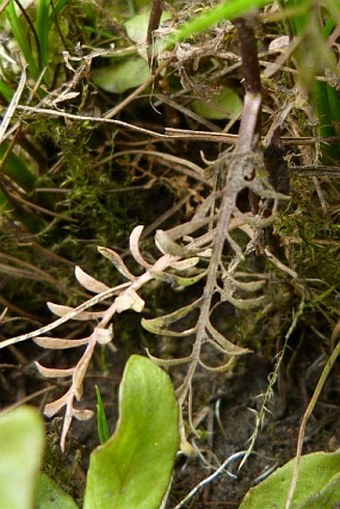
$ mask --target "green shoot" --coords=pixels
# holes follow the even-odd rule
[[[96,408],[97,406],[97,429],[99,440],[101,444],[105,443],[110,437],[110,432],[103,404],[99,387],[96,385],[95,387],[97,403]]]

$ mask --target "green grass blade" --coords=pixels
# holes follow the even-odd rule
[[[105,443],[110,437],[110,432],[106,416],[100,391],[98,385],[95,386],[97,405],[97,429],[99,440],[101,444]]]
[[[27,64],[28,64],[31,76],[36,80],[38,79],[40,73],[36,64],[35,59],[30,46],[25,27],[17,13],[15,9],[15,5],[13,0],[8,4],[5,11],[7,18],[14,36],[19,47],[23,54]]]
[[[184,24],[176,33],[169,36],[166,42],[170,45],[181,41],[193,35],[207,30],[217,23],[228,19],[231,20],[238,16],[239,16],[252,9],[261,7],[271,2],[271,0],[236,0],[232,1],[226,1],[221,4],[202,13],[190,21]]]
[[[48,64],[49,46],[48,42],[49,26],[49,20],[50,0],[39,0],[37,4],[37,14],[35,26],[40,46],[39,50],[40,54],[39,55],[40,71],[42,71]]]
[[[61,11],[69,2],[69,0],[59,0],[54,6],[50,15],[50,25],[53,24],[54,21],[56,16],[58,16]]]
[[[10,102],[12,98],[14,93],[13,91],[7,84],[4,80],[0,79],[0,94],[5,98],[7,102]]]

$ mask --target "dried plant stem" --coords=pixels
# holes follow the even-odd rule
[[[26,68],[24,68],[21,74],[20,80],[17,88],[15,92],[3,118],[0,127],[0,143],[2,143],[6,133],[8,127],[11,121],[16,109],[18,108],[18,104],[25,87],[26,81]]]
[[[252,452],[259,432],[262,426],[267,411],[267,406],[273,394],[273,389],[278,377],[279,371],[288,346],[288,342],[297,324],[300,317],[303,313],[305,303],[303,298],[300,303],[298,310],[294,315],[290,326],[285,336],[285,340],[283,346],[276,359],[275,366],[273,371],[268,378],[269,381],[268,386],[263,396],[260,410],[256,414],[256,419],[255,428],[253,433],[249,440],[249,445],[247,451],[238,468],[241,469]]]
[[[189,367],[186,377],[181,389],[179,397],[180,404],[184,402],[187,396],[191,386],[191,381],[199,362],[200,354],[202,345],[206,338],[206,329],[209,319],[212,298],[215,292],[216,286],[216,277],[218,273],[223,249],[226,238],[236,247],[228,232],[229,227],[233,214],[235,210],[237,195],[246,185],[247,178],[250,180],[253,170],[253,162],[249,156],[249,153],[253,143],[255,128],[261,103],[261,96],[250,93],[247,93],[245,98],[244,109],[241,121],[239,141],[236,147],[234,155],[229,168],[227,181],[223,193],[222,202],[217,221],[212,252],[198,321],[197,334],[193,349],[193,360]],[[242,254],[239,250],[238,255],[242,258]]]
[[[322,372],[312,397],[307,407],[302,419],[299,431],[294,469],[288,495],[286,500],[285,509],[290,509],[291,507],[297,483],[301,459],[304,436],[307,422],[311,415],[325,383],[335,362],[340,354],[340,340],[333,350]],[[334,344],[336,338],[340,332],[340,323],[339,321],[332,334],[331,344]]]
[[[216,289],[216,278],[219,271],[224,244],[227,239],[235,251],[239,261],[244,258],[241,250],[228,233],[230,223],[236,208],[236,200],[239,192],[247,187],[247,183],[254,178],[254,159],[249,155],[255,144],[259,123],[259,117],[262,99],[256,45],[253,49],[255,37],[253,28],[247,24],[245,18],[240,18],[237,22],[242,61],[244,70],[246,92],[240,126],[238,140],[228,168],[228,174],[223,192],[222,201],[217,220],[212,251],[198,320],[196,337],[192,353],[193,359],[189,366],[184,382],[179,391],[179,403],[183,404],[191,390],[192,379],[200,361],[201,348],[206,339],[212,299]],[[225,170],[227,153],[222,154],[221,171]],[[249,50],[255,59],[255,63],[249,61]],[[191,411],[189,407],[189,421]]]

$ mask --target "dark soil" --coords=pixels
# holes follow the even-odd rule
[[[195,418],[200,415],[198,429],[203,438],[192,437],[199,453],[192,457],[178,456],[167,508],[174,509],[196,485],[212,474],[221,463],[234,454],[245,450],[255,427],[255,410],[259,410],[263,396],[268,386],[268,376],[273,370],[272,361],[254,353],[249,355],[243,366],[237,366],[231,374],[212,376],[203,371],[197,373],[194,394]],[[239,472],[240,457],[228,466],[228,470],[234,477],[224,472],[199,490],[183,507],[188,508],[237,508],[248,489],[274,469],[294,457],[301,418],[312,394],[326,359],[313,345],[311,334],[306,341],[301,341],[292,361],[292,351],[288,351],[280,371],[262,428],[258,435],[253,452]],[[58,445],[62,423],[60,416],[46,422],[48,444],[46,452],[45,469],[67,491],[80,503],[85,485],[89,454],[99,444],[95,419],[85,422],[74,421],[68,440],[65,454],[61,453]],[[1,407],[23,402],[26,396],[30,404],[42,407],[46,400],[54,399],[64,391],[63,385],[46,383],[36,373],[31,362],[39,358],[38,348],[25,345],[21,349],[14,348],[2,354],[1,377]],[[337,365],[328,380],[307,427],[303,452],[334,451],[340,446],[340,373]],[[120,345],[117,352],[106,351],[108,374],[103,375],[100,356],[96,355],[85,385],[85,396],[80,406],[95,410],[94,383],[100,387],[112,432],[117,418],[117,395],[122,372],[128,356]],[[63,356],[49,353],[43,362],[60,366],[63,362]],[[70,357],[65,355],[64,366],[70,362]]]

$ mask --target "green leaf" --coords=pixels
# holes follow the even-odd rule
[[[36,21],[35,25],[38,38],[39,42],[39,48],[40,72],[48,65],[49,43],[48,44],[49,23],[50,0],[38,0],[37,5],[37,10]]]
[[[32,509],[33,503],[35,486],[42,459],[44,439],[44,428],[43,421],[39,414],[35,409],[24,406],[0,416],[0,505],[1,509]]]
[[[134,57],[130,58],[126,58],[120,62],[114,61],[111,65],[97,69],[93,73],[93,80],[96,85],[108,92],[117,94],[122,93],[131,88],[135,88],[145,82],[149,78],[150,74],[149,67],[146,61],[139,57]]]
[[[302,456],[301,461],[298,480],[292,504],[292,509],[332,509],[335,503],[339,501],[340,497],[340,452],[331,453],[317,452]],[[282,467],[278,469],[267,479],[257,486],[249,490],[242,502],[239,509],[284,509],[292,477],[295,461],[295,457]]]
[[[5,165],[5,169],[3,171],[21,187],[25,190],[29,192],[33,190],[35,185],[36,179],[35,175],[31,172],[27,165],[12,151],[7,158]],[[7,140],[0,145],[0,158],[2,159],[8,149],[8,145]]]
[[[106,417],[105,411],[99,387],[97,385],[95,386],[97,405],[97,429],[99,440],[101,444],[105,443],[110,437],[110,432]]]
[[[119,393],[119,418],[115,434],[103,445],[99,446],[91,455],[85,496],[84,509],[158,509],[164,496],[169,483],[179,442],[178,425],[178,409],[171,381],[166,373],[147,358],[132,355],[126,365]]]
[[[39,76],[39,72],[30,44],[29,38],[27,35],[27,31],[24,24],[21,19],[18,15],[15,8],[15,2],[12,0],[8,5],[5,10],[7,18],[11,28],[14,38],[23,54],[27,64],[28,64],[30,72],[33,78],[37,80]]]
[[[66,493],[57,485],[55,481],[50,478],[46,473],[42,473],[39,478],[36,489],[34,509],[78,509],[77,505],[74,501],[71,496]]]
[[[231,20],[257,7],[261,7],[271,2],[271,0],[234,0],[232,1],[226,0],[215,7],[208,9],[184,24],[180,29],[166,39],[166,44],[169,45],[179,42],[193,35],[207,30],[214,25],[227,19]]]
[[[192,107],[195,112],[201,116],[208,119],[218,119],[233,118],[237,116],[241,113],[243,105],[242,101],[236,92],[232,89],[228,87],[224,87],[220,93],[214,96],[209,102],[198,100],[193,100]]]
[[[130,39],[134,42],[138,44],[144,44],[146,40],[149,21],[150,15],[150,8],[138,14],[124,23],[127,34]],[[164,23],[167,19],[171,18],[171,14],[167,11],[163,11],[160,21],[160,24]]]

